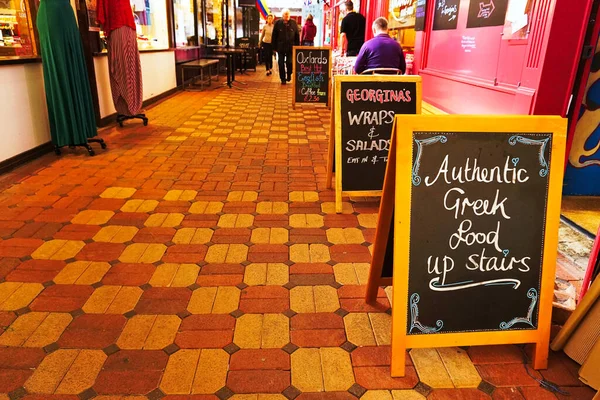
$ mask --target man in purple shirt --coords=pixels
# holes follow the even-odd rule
[[[393,68],[401,70],[403,74],[406,70],[406,65],[404,55],[400,44],[389,36],[388,31],[388,23],[387,19],[380,17],[373,22],[373,28],[374,38],[364,43],[357,57],[354,68],[357,74],[360,74],[366,70],[376,68]]]

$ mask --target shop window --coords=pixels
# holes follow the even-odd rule
[[[37,55],[37,51],[33,33],[33,24],[28,2],[25,0],[0,0],[0,58],[5,57],[32,57]]]
[[[202,0],[197,0],[197,25],[198,31],[197,35],[198,35],[199,44],[203,44],[204,42],[204,38],[205,34],[204,25],[203,15],[204,9],[204,1]]]
[[[174,15],[175,41],[176,47],[191,46],[197,45],[197,39],[195,30],[194,11],[194,0],[173,0]]]
[[[206,0],[206,37],[208,45],[219,45],[223,44],[223,37],[222,14],[222,0]]]
[[[147,50],[160,50],[169,48],[169,31],[167,17],[167,4],[165,0],[130,0],[130,4],[133,10],[138,42],[138,47],[140,51]],[[102,50],[106,53],[106,40],[104,32],[100,31],[100,36],[102,40]]]

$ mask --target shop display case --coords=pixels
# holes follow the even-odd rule
[[[25,0],[0,0],[0,59],[7,57],[34,57],[38,55],[37,48],[34,37],[34,32],[29,2]]]

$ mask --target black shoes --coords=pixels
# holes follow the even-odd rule
[[[288,82],[290,82],[292,78],[290,77],[292,76],[288,76],[287,81]]]
[[[281,83],[282,85],[286,85],[288,83],[284,80],[282,80]]]

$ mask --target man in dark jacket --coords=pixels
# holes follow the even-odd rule
[[[282,19],[277,20],[274,26],[272,38],[272,42],[275,50],[278,54],[279,73],[282,84],[285,84],[291,80],[292,75],[293,59],[292,61],[293,46],[298,46],[300,41],[300,35],[297,23],[290,18],[290,11],[286,8],[282,14]]]

